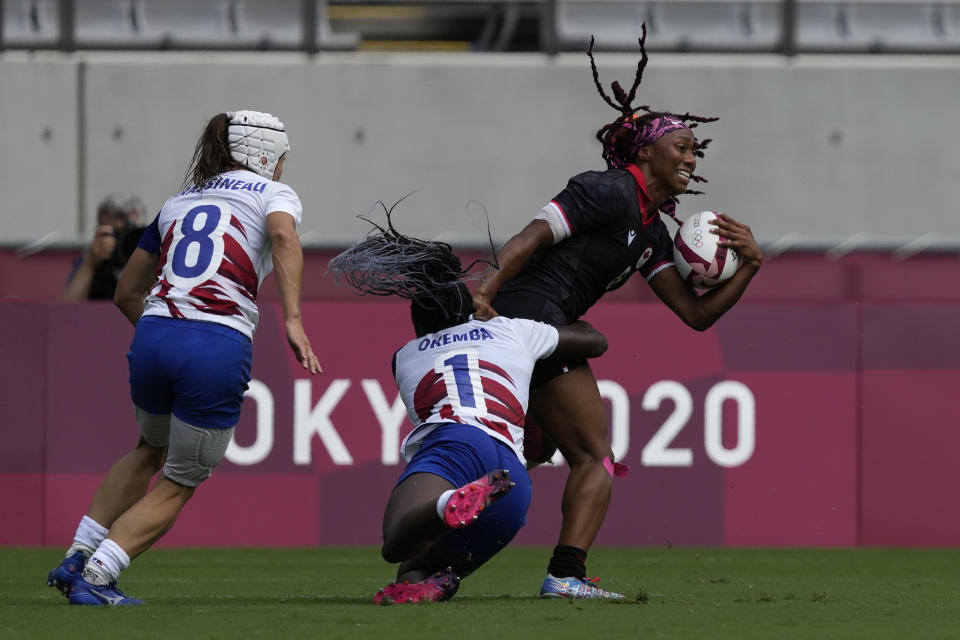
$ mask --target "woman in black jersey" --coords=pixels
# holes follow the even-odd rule
[[[720,245],[736,250],[741,260],[740,268],[726,283],[700,296],[682,280],[672,261],[672,238],[659,213],[674,216],[677,194],[701,192],[688,190],[688,183],[705,181],[693,173],[709,140],[699,141],[691,131],[699,124],[717,119],[650,111],[648,107],[631,107],[647,61],[644,30],[640,43],[642,57],[629,95],[614,81],[612,87],[616,104],[602,89],[590,46],[588,53],[596,86],[604,100],[622,114],[598,132],[608,170],[584,172],[570,179],[566,187],[524,228],[497,252],[500,269],[488,273],[474,295],[475,318],[488,318],[500,314],[558,324],[574,322],[606,292],[621,286],[632,273],[638,270],[661,300],[694,330],[705,331],[736,303],[761,265],[763,257],[749,227],[721,213],[712,232],[721,235]],[[528,423],[526,459],[544,463],[558,446],[570,467],[562,500],[563,524],[540,595],[556,596],[558,590],[568,592],[567,597],[603,597],[584,581],[586,554],[600,528],[610,500],[613,474],[626,468],[614,464],[606,430],[606,417],[596,381],[586,360],[545,360],[539,362],[532,380],[528,415],[543,433]],[[531,449],[541,437],[545,445],[539,453]]]

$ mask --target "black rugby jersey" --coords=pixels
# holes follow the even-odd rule
[[[569,236],[556,244],[535,254],[519,273],[504,285],[493,301],[493,308],[510,317],[512,309],[527,307],[519,301],[530,294],[549,300],[559,307],[568,323],[578,319],[606,292],[620,287],[635,270],[646,278],[673,264],[672,237],[657,212],[648,213],[645,179],[639,169],[632,165],[628,170],[616,169],[585,172],[570,179],[566,188],[552,200],[569,227]]]

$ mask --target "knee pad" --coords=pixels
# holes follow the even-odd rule
[[[209,477],[216,466],[222,461],[233,434],[234,427],[223,429],[206,428],[189,425],[175,416],[171,416],[170,441],[167,458],[163,470],[164,474],[169,480],[188,487],[196,487]]]

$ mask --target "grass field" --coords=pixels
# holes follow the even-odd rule
[[[525,638],[613,636],[619,638],[960,638],[960,549],[938,550],[914,549],[636,549],[598,548],[591,552],[589,571],[603,577],[602,586],[630,595],[628,602],[544,601],[535,598],[548,555],[547,549],[509,548],[466,581],[452,602],[415,605],[373,606],[371,595],[393,575],[374,548],[152,550],[136,561],[120,580],[126,594],[146,599],[147,606],[127,608],[70,607],[59,593],[45,587],[45,575],[63,557],[60,549],[0,548],[0,637],[5,638],[359,638]]]

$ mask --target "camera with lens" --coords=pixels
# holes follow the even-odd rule
[[[117,277],[136,248],[143,234],[145,228],[134,223],[129,223],[119,229],[114,230],[113,235],[116,239],[116,245],[110,258],[105,262],[106,268],[110,269]]]
[[[136,195],[121,193],[109,194],[97,207],[97,225],[102,226],[109,226],[113,228],[112,235],[116,238],[116,244],[110,257],[96,267],[87,299],[112,299],[121,273],[137,246],[145,228],[137,223],[145,217],[146,211],[143,201]]]

